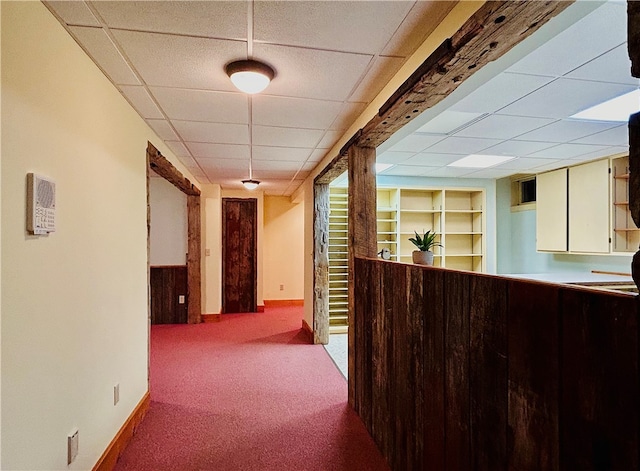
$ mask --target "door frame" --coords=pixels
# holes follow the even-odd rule
[[[258,246],[257,234],[258,224],[258,200],[254,198],[228,197],[222,197],[221,200],[222,244],[221,291],[221,295],[222,313],[226,313],[225,298],[225,277],[226,259],[225,255],[226,239],[226,229],[225,206],[227,201],[253,201],[255,211],[253,229],[253,292],[253,312],[258,312],[257,278],[258,262],[257,246]]]
[[[171,183],[187,195],[187,234],[188,238],[187,257],[187,323],[196,324],[201,322],[201,233],[200,190],[196,187],[167,159],[161,153],[152,143],[148,142],[146,154],[147,163],[146,167],[147,179],[147,265],[148,287],[150,283],[150,216],[149,189],[150,169]],[[151,315],[150,297],[149,299],[149,319]]]

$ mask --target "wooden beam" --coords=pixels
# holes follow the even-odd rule
[[[350,146],[348,150],[348,170],[349,174],[348,191],[348,249],[349,257],[348,292],[348,323],[349,327],[348,340],[349,403],[356,411],[355,371],[356,359],[354,326],[356,325],[354,302],[353,266],[355,257],[377,257],[376,186],[375,170],[376,148]]]
[[[201,322],[201,226],[200,195],[187,195],[187,202],[188,247],[187,258],[187,274],[188,296],[188,324],[196,324]]]
[[[313,305],[313,343],[318,344],[329,344],[329,258],[328,253],[329,231],[329,184],[315,184],[314,189],[314,282]]]
[[[629,131],[629,207],[633,220],[638,227],[640,227],[640,112],[630,116],[628,127]],[[627,38],[628,52],[631,62],[631,74],[635,77],[640,77],[640,2],[628,0],[627,5]],[[632,273],[634,281],[637,287],[640,287],[640,249],[634,256],[632,262]]]
[[[169,161],[150,143],[148,143],[147,153],[150,168],[159,175],[163,177],[187,195],[200,195],[200,190],[190,182],[188,178],[184,177],[181,172],[178,171],[173,164]]]
[[[316,177],[315,182],[317,184],[329,184],[336,178],[348,170],[348,163],[347,154],[350,147],[359,140],[362,134],[362,130],[358,130],[341,149],[337,157]]]
[[[627,24],[628,38],[627,43],[629,56],[631,60],[631,74],[635,77],[640,77],[640,2],[633,0],[628,0],[627,5],[627,15],[628,13]]]

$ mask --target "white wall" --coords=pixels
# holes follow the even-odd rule
[[[264,201],[264,219],[265,223],[264,232],[264,296],[266,300],[298,299],[302,300],[304,296],[304,204],[293,204],[289,197],[265,196]]]
[[[305,268],[304,273],[304,320],[313,330],[313,318],[314,284],[315,271],[314,260],[314,184],[312,179],[307,179],[302,186],[302,192],[304,204],[304,264]]]
[[[151,221],[150,232],[150,266],[173,265],[186,265],[187,241],[187,195],[165,179],[160,177],[152,177],[149,182],[149,197]]]
[[[2,74],[1,277],[2,465],[5,470],[90,470],[148,389],[148,345],[146,151],[148,139],[193,182],[193,176],[181,165],[40,2],[1,2]],[[57,232],[47,236],[31,236],[25,232],[25,174],[31,170],[52,178],[57,184]],[[66,441],[69,431],[79,428],[79,457],[70,467],[66,463]],[[120,404],[113,406],[113,385],[120,383]]]
[[[217,314],[221,312],[222,305],[221,292],[222,274],[221,211],[221,189],[219,185],[203,185],[201,196],[201,217],[203,253],[202,262],[202,305],[204,314]]]

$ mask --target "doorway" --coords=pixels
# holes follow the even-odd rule
[[[257,312],[257,199],[223,198],[222,203],[223,248],[222,267],[223,278],[222,295],[223,300],[222,313]]]

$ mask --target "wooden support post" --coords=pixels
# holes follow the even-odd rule
[[[629,123],[629,165],[630,169],[629,182],[629,206],[631,214],[636,226],[640,227],[640,112],[630,116]],[[628,52],[631,62],[631,74],[635,77],[640,77],[640,2],[628,0],[627,4],[628,24],[627,34]],[[632,263],[632,273],[635,284],[640,288],[640,249],[634,256]]]
[[[328,253],[329,231],[329,184],[314,184],[314,283],[313,306],[313,338],[314,344],[329,344],[329,258]]]
[[[188,247],[187,260],[188,310],[188,323],[195,324],[201,322],[201,249],[201,225],[200,202],[200,196],[192,195],[187,195],[187,202]]]
[[[377,257],[376,189],[375,169],[376,153],[376,148],[360,147],[353,145],[348,150],[348,232],[349,273],[348,278],[348,366],[349,388],[349,403],[356,411],[356,374],[355,369],[357,352],[355,350],[356,335],[362,335],[355,328],[356,324],[354,304],[354,284],[353,269],[355,257]]]

